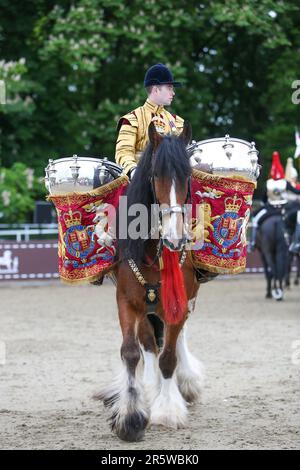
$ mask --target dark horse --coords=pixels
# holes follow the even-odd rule
[[[293,243],[298,242],[299,236],[296,232],[297,228],[297,221],[300,216],[300,207],[299,203],[292,203],[288,205],[284,219],[285,225],[289,238],[289,244]],[[286,278],[286,283],[287,287],[290,287],[290,276],[292,269],[293,263],[295,260],[296,272],[296,276],[294,280],[294,284],[299,286],[300,272],[300,250],[296,252],[293,251],[289,251],[288,262],[288,268]]]
[[[193,311],[199,286],[191,260],[185,250],[188,240],[184,217],[185,205],[189,199],[191,170],[186,148],[191,136],[191,128],[187,124],[179,137],[171,135],[162,137],[156,131],[154,125],[149,124],[149,144],[140,161],[133,179],[127,190],[127,205],[129,209],[135,204],[141,204],[148,209],[147,216],[150,222],[150,209],[153,204],[157,204],[159,208],[159,220],[158,227],[149,226],[150,230],[136,239],[129,236],[121,240],[119,230],[119,263],[115,272],[117,280],[117,300],[120,324],[123,337],[121,352],[123,367],[122,373],[105,389],[97,395],[111,411],[111,427],[121,439],[128,441],[140,441],[148,424],[161,425],[172,428],[177,428],[185,425],[187,420],[187,404],[199,400],[203,380],[201,363],[191,354],[187,347],[185,325],[189,313]],[[128,232],[132,221],[128,213]],[[158,238],[149,236],[157,230]]]
[[[278,209],[278,214],[275,214],[266,219],[261,225],[257,234],[257,247],[261,254],[261,256],[267,281],[267,290],[266,297],[281,300],[283,299],[283,281],[285,280],[288,267],[288,246],[285,234],[285,227],[282,215],[280,209]]]

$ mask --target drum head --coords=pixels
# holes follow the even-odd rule
[[[190,156],[191,166],[196,169],[221,176],[242,176],[252,181],[256,181],[260,172],[260,166],[258,163],[258,151],[255,147],[255,143],[236,138],[231,138],[227,135],[224,137],[209,139],[192,143],[187,150]]]
[[[51,195],[67,193],[68,192],[79,192],[81,193],[90,191],[108,183],[119,177],[123,172],[123,168],[105,158],[94,156],[88,156],[74,155],[72,156],[65,156],[55,160],[50,160],[45,170],[46,174],[45,183],[48,190]]]

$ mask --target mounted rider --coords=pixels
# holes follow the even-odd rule
[[[147,71],[144,78],[144,84],[148,97],[143,106],[141,106],[126,114],[119,119],[117,127],[118,135],[116,145],[115,159],[118,164],[123,167],[130,179],[132,179],[139,160],[149,141],[148,134],[149,123],[153,122],[158,133],[163,134],[171,134],[180,135],[184,127],[184,119],[177,115],[171,113],[165,109],[165,106],[170,106],[175,95],[175,88],[182,86],[180,82],[175,81],[171,72],[167,66],[161,63],[159,63],[150,67]],[[200,269],[195,269],[196,275],[198,282],[203,283],[207,282],[215,278],[217,274]]]
[[[279,152],[275,151],[272,157],[272,164],[270,172],[270,177],[266,183],[266,191],[263,197],[264,206],[257,211],[256,212],[252,220],[252,234],[249,246],[249,251],[251,251],[255,248],[257,231],[264,221],[268,219],[271,216],[279,213],[283,214],[283,210],[288,202],[290,200],[294,197],[300,195],[300,187],[295,182],[295,172],[285,172],[281,163]],[[290,251],[296,250],[293,242],[290,247]],[[290,181],[290,175],[293,175],[293,181]]]
[[[162,134],[174,133],[178,135],[183,131],[184,121],[180,116],[173,114],[166,110],[164,106],[170,106],[175,95],[175,87],[180,87],[181,83],[174,81],[171,71],[163,64],[159,63],[154,65],[147,70],[144,80],[144,86],[147,92],[148,97],[144,105],[137,108],[120,118],[117,127],[118,133],[115,157],[116,162],[123,167],[131,180],[141,155],[148,143],[148,128],[150,123],[153,122],[157,131]]]
[[[288,222],[295,221],[290,223],[291,227],[290,235],[293,241],[290,246],[289,251],[296,254],[300,252],[300,195],[293,192],[289,191],[285,193],[288,201],[286,213],[286,225],[289,230]],[[293,164],[293,159],[288,157],[285,173],[285,178],[296,190],[300,191],[300,185],[297,181],[298,173]],[[296,220],[296,225],[294,229],[294,223]]]

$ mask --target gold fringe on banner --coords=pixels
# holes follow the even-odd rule
[[[111,219],[110,222],[105,207],[111,204],[117,209],[119,198],[123,193],[129,181],[125,174],[113,181],[93,190],[83,193],[78,192],[50,195],[47,199],[54,203],[58,216],[58,267],[61,280],[68,284],[83,284],[99,280],[113,269],[117,260],[115,259],[117,246],[113,233],[109,234]],[[98,210],[100,219],[93,221]],[[99,222],[98,232],[96,234],[96,226]]]
[[[247,224],[249,219],[254,189],[256,188],[256,183],[242,176],[237,175],[225,176],[210,174],[194,169],[192,173],[192,203],[193,219],[196,225],[203,224],[203,244],[199,243],[199,248],[190,251],[190,257],[195,267],[219,274],[237,274],[243,272],[246,267],[247,246],[246,237]],[[197,248],[197,238],[193,245]],[[200,214],[205,220],[199,220]]]

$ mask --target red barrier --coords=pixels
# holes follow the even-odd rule
[[[41,280],[58,279],[58,265],[57,242],[50,240],[41,240],[43,241],[21,242],[10,241],[0,242],[0,281],[27,280]],[[259,254],[256,250],[255,252],[248,255],[246,273],[252,273],[263,272],[262,266]]]
[[[49,279],[54,279],[58,278],[58,265],[57,242],[50,240],[41,240],[43,241],[20,242],[10,241],[0,242],[0,281],[15,280],[26,280]]]

